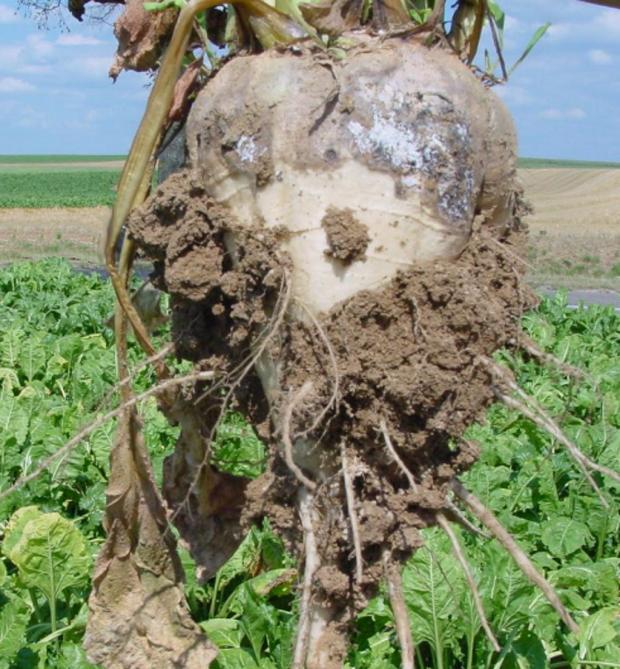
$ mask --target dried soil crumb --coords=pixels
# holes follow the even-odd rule
[[[355,260],[363,260],[370,241],[367,226],[359,222],[355,217],[351,209],[347,208],[341,209],[330,207],[323,218],[321,223],[326,232],[329,248],[324,252],[328,256],[349,263]]]

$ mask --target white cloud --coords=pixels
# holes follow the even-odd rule
[[[53,69],[49,64],[43,63],[34,63],[28,62],[28,54],[26,49],[20,46],[14,45],[8,45],[4,46],[0,46],[0,70],[12,75],[34,75],[47,74],[51,73]]]
[[[102,117],[102,116],[99,110],[92,109],[80,110],[80,114],[71,115],[63,119],[63,127],[70,128],[76,130],[82,130],[95,127]]]
[[[104,44],[104,42],[94,37],[73,33],[60,35],[56,41],[57,44],[61,46],[94,46]]]
[[[21,47],[15,45],[5,46],[0,46],[0,68],[5,69],[13,69],[13,66],[19,62],[22,50]]]
[[[592,63],[604,65],[612,62],[612,58],[609,53],[601,49],[593,49],[588,52],[589,59]]]
[[[586,117],[586,112],[582,109],[578,107],[571,107],[573,108],[564,109],[550,108],[543,111],[540,115],[543,118],[549,120],[579,120]]]
[[[531,104],[534,100],[533,96],[522,86],[513,85],[510,83],[503,86],[498,86],[493,90],[510,106],[512,105],[517,106],[523,106]]]
[[[602,41],[612,41],[614,44],[620,36],[620,12],[616,9],[598,9],[595,14],[586,19],[584,18],[580,21],[561,21],[552,23],[548,30],[548,34],[552,39],[559,40],[581,41],[590,40],[600,43]]]
[[[34,128],[38,130],[46,129],[50,127],[50,122],[48,114],[38,109],[34,109],[31,107],[26,107],[21,110],[18,118],[15,123],[18,127],[29,128]]]
[[[620,37],[620,12],[616,9],[604,9],[597,14],[592,21],[592,25],[599,34],[607,35],[613,37]]]
[[[20,18],[13,9],[4,5],[0,5],[0,24],[5,24],[14,23],[20,20]]]
[[[54,68],[49,65],[23,64],[16,67],[14,71],[20,74],[29,75],[33,75],[48,74],[53,73]]]
[[[42,36],[35,33],[27,36],[26,40],[28,53],[36,58],[43,58],[51,56],[53,53],[55,48],[52,42],[48,41]]]
[[[577,30],[579,30],[579,24],[563,23],[553,23],[548,29],[547,34],[550,38],[555,39],[573,38]]]
[[[112,61],[109,56],[89,56],[73,60],[67,67],[73,71],[88,75],[100,79],[107,79],[109,68]]]
[[[526,26],[524,22],[506,13],[505,18],[504,29],[506,34],[511,35],[525,32]]]
[[[13,77],[0,77],[0,92],[5,93],[27,92],[35,90],[35,87],[31,84],[21,79]]]

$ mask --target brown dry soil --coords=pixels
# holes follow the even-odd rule
[[[527,220],[530,230],[529,264],[528,272],[530,282],[539,285],[547,284],[555,287],[578,288],[613,288],[620,291],[620,170],[551,168],[521,170],[520,175],[527,197],[533,204],[534,212]]]
[[[326,232],[329,248],[327,255],[347,263],[357,259],[363,260],[370,241],[366,226],[358,222],[349,208],[339,209],[330,207],[322,220],[322,226]]]
[[[0,263],[4,264],[21,260],[34,260],[46,257],[64,257],[77,266],[101,267],[103,263],[103,242],[105,235],[105,229],[110,217],[110,210],[107,206],[94,208],[0,209]]]
[[[214,572],[214,546],[202,541],[196,524],[209,531],[209,521],[220,524],[219,550],[223,559],[222,533],[226,531],[232,551],[242,530],[267,517],[295,555],[303,555],[303,537],[296,508],[299,483],[285,462],[282,444],[307,439],[316,443],[309,460],[296,462],[307,471],[322,471],[324,478],[316,482],[315,503],[321,522],[314,527],[322,566],[314,578],[314,599],[337,612],[332,626],[333,638],[341,638],[350,618],[374,594],[382,576],[384,554],[400,562],[421,544],[420,529],[433,522],[434,511],[445,508],[449,480],[476,461],[476,447],[459,439],[467,426],[481,418],[494,396],[488,372],[478,359],[518,340],[521,314],[536,301],[522,284],[515,256],[525,253],[525,234],[516,214],[511,228],[498,234],[478,229],[457,261],[441,261],[400,273],[381,289],[363,291],[309,322],[284,318],[290,260],[278,246],[277,231],[239,225],[225,207],[210,201],[199,181],[188,170],[169,178],[129,220],[129,234],[155,263],[155,283],[171,294],[172,332],[178,354],[202,369],[217,370],[218,380],[211,387],[200,385],[185,394],[184,405],[192,414],[165,469],[164,495],[179,514],[175,521],[206,576]],[[212,482],[206,489],[195,483],[196,463],[205,457],[206,444],[227,404],[241,409],[272,448],[267,472],[254,481],[224,480],[211,470]],[[345,447],[359,520],[363,581],[354,581],[355,562],[339,453]],[[252,366],[253,357],[278,363],[281,389],[266,401]],[[414,490],[385,448],[386,433],[418,484]],[[222,508],[222,499],[236,497],[237,508]],[[232,235],[236,240],[233,254],[226,243]]]
[[[534,212],[526,220],[530,229],[527,275],[529,285],[574,288],[608,288],[620,290],[620,170],[551,168],[547,169],[522,169],[519,173],[528,200],[533,204]],[[109,218],[109,209],[105,207],[83,209],[0,209],[0,263],[53,256],[68,258],[75,265],[102,266],[101,251],[105,227]]]

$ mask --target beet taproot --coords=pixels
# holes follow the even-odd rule
[[[384,572],[384,560],[402,562],[421,544],[420,529],[435,522],[435,513],[445,508],[451,479],[474,462],[476,451],[458,439],[493,400],[488,371],[477,362],[518,336],[520,314],[533,303],[513,259],[524,252],[513,125],[501,101],[450,53],[426,48],[418,40],[382,39],[357,34],[345,58],[335,61],[308,45],[234,59],[217,73],[195,100],[186,126],[188,160],[184,170],[168,178],[129,220],[130,237],[156,262],[155,282],[172,296],[173,339],[179,355],[220,374],[231,389],[229,400],[241,407],[272,447],[267,473],[249,483],[227,480],[229,490],[239,492],[237,509],[222,509],[211,487],[196,482],[196,463],[208,458],[208,436],[197,439],[195,427],[184,431],[166,469],[165,491],[182,534],[208,577],[236,546],[244,529],[266,517],[301,559],[305,537],[297,515],[300,504],[312,505],[317,552],[312,591],[309,667],[339,666],[345,653],[347,623],[375,592]],[[203,435],[213,434],[222,400],[201,386],[191,398]],[[418,484],[414,491],[386,448],[387,437]],[[356,501],[348,500],[341,471],[344,445]],[[353,513],[359,522],[355,548],[350,520]]]

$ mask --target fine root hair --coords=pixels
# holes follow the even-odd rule
[[[472,523],[454,503],[451,499],[447,498],[444,504],[444,511],[447,515],[448,519],[451,520],[459,525],[466,531],[474,535],[484,539],[492,538],[488,534],[477,527]]]
[[[314,431],[331,409],[337,405],[340,386],[340,376],[335,351],[324,329],[312,311],[301,301],[301,300],[297,299],[294,301],[299,305],[310,320],[315,328],[327,351],[332,368],[333,380],[332,394],[324,407],[317,415],[311,426],[300,434],[304,436]]]
[[[402,669],[414,669],[415,646],[408,614],[403,592],[402,580],[399,564],[395,565],[390,562],[390,555],[388,550],[383,551],[383,564],[388,593],[390,604],[394,617],[397,636],[401,650],[401,663]]]
[[[498,385],[494,385],[493,390],[498,399],[508,406],[520,412],[564,446],[578,466],[591,486],[598,496],[603,506],[609,509],[609,504],[602,493],[598,485],[591,475],[592,470],[602,474],[620,483],[620,473],[597,463],[588,458],[563,431],[539,403],[533,398],[528,395],[516,384],[507,371],[489,358],[481,357],[481,361],[502,384],[521,398],[520,400],[504,392]]]
[[[405,476],[412,491],[417,491],[417,487],[413,475],[398,454],[391,440],[385,419],[382,419],[380,423],[380,430],[382,434],[386,448],[394,461]]]
[[[456,534],[445,516],[441,513],[436,513],[436,519],[438,524],[448,537],[454,554],[460,564],[469,586],[482,627],[493,648],[496,652],[500,652],[501,648],[485,614],[484,607],[464,549],[461,545]]]
[[[341,461],[346,500],[349,519],[354,549],[356,569],[355,576],[357,584],[361,585],[363,578],[363,562],[361,542],[359,525],[355,503],[355,498],[348,458],[346,451],[346,446],[343,442],[341,445]]]
[[[314,513],[314,497],[312,492],[302,487],[299,492],[298,510],[303,531],[304,539],[304,551],[305,561],[300,606],[299,619],[293,654],[292,669],[303,669],[306,663],[311,617],[311,602],[313,578],[320,565],[320,559],[315,536],[313,519]]]
[[[258,338],[258,345],[252,353],[248,356],[223,380],[213,384],[192,403],[195,408],[208,396],[224,385],[228,384],[227,390],[221,402],[219,411],[207,439],[207,447],[201,462],[197,464],[195,474],[183,498],[170,518],[170,523],[174,521],[182,509],[187,507],[191,496],[199,482],[208,463],[210,452],[209,446],[213,440],[216,432],[226,412],[233,394],[253,368],[271,340],[280,329],[289,306],[292,288],[289,274],[285,271],[273,316]]]
[[[539,363],[549,366],[558,370],[565,375],[579,381],[586,379],[590,380],[596,386],[595,380],[590,378],[586,372],[561,360],[552,354],[543,350],[533,341],[525,335],[521,335],[518,340],[517,344],[517,348],[521,350],[528,356]]]
[[[452,479],[451,488],[456,495],[489,531],[504,547],[524,574],[534,585],[538,587],[572,633],[579,632],[579,627],[562,603],[553,587],[538,571],[524,551],[520,548],[512,536],[501,524],[491,511],[474,495],[467,490],[457,479]]]
[[[313,385],[311,381],[306,381],[302,386],[290,399],[283,412],[281,432],[281,437],[283,444],[285,461],[289,469],[301,484],[307,488],[314,491],[316,488],[316,483],[307,477],[299,466],[295,463],[293,452],[293,445],[291,435],[291,427],[292,419],[295,407],[302,403],[305,397],[312,391]]]

